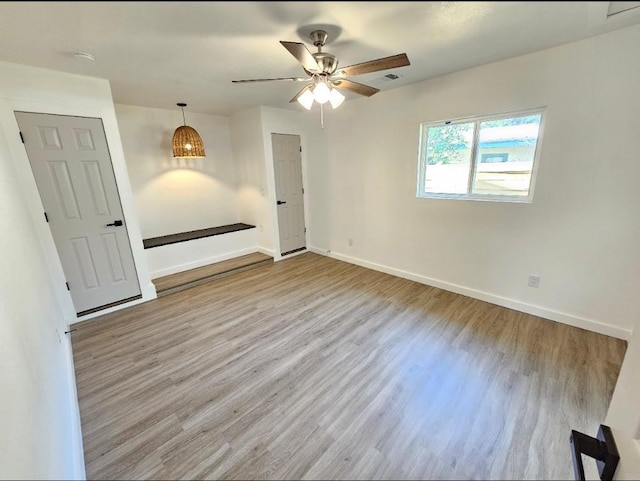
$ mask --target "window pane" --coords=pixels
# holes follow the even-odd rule
[[[428,128],[424,189],[424,193],[467,194],[470,171],[471,150],[473,142],[474,122],[454,124]]]
[[[541,118],[540,114],[535,115],[487,121],[480,123],[476,170],[472,191],[475,194],[528,196],[532,171]]]

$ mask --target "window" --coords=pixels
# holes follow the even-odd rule
[[[514,202],[531,202],[543,122],[543,108],[529,111],[421,124],[417,196],[429,198],[449,198]]]

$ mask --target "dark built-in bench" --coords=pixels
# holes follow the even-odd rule
[[[242,223],[233,224],[186,232],[151,238],[142,240],[145,249],[192,240],[207,237],[229,233],[249,229],[255,228],[255,226]]]

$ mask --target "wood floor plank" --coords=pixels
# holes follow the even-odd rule
[[[72,335],[88,479],[569,479],[573,477],[568,442],[570,428],[593,434],[604,419],[627,344],[621,341],[307,252],[277,263],[271,263],[82,323]]]
[[[152,281],[156,288],[158,294],[168,292],[177,292],[180,287],[186,285],[193,286],[197,283],[203,283],[208,281],[209,279],[219,277],[224,274],[246,269],[266,263],[272,262],[273,258],[260,252],[256,252],[223,261],[188,270],[174,274],[157,278]]]

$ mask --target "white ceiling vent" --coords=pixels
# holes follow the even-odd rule
[[[386,81],[391,81],[396,80],[403,77],[400,75],[396,74],[390,73],[385,75],[380,79]]]

